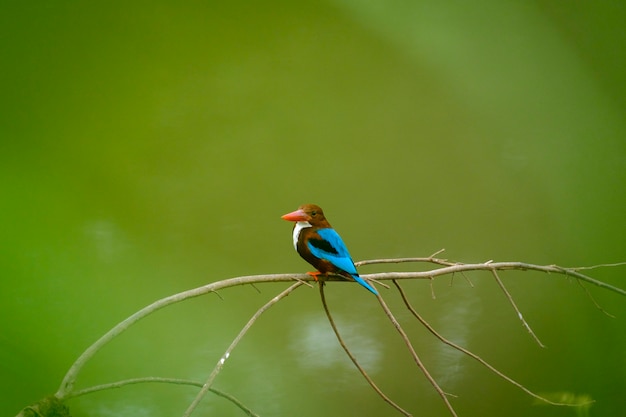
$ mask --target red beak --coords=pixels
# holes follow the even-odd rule
[[[281,216],[282,219],[289,221],[297,222],[300,221],[307,221],[311,218],[302,210],[300,209],[293,212]]]

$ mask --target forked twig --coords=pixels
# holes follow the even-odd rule
[[[370,377],[364,369],[358,362],[356,358],[349,349],[345,343],[338,330],[330,312],[325,297],[324,290],[324,286],[321,282],[319,286],[321,300],[326,314],[330,324],[341,346],[356,367],[370,385],[378,394],[382,399],[404,415],[408,417],[413,416],[398,405],[385,394],[380,389]]]

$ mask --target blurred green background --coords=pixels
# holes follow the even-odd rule
[[[357,259],[427,255],[446,247],[443,257],[465,262],[514,260],[574,267],[626,260],[626,31],[626,8],[621,1],[334,1],[322,2],[161,2],[7,2],[0,6],[2,65],[0,128],[1,227],[0,249],[0,415],[9,415],[55,391],[69,366],[84,349],[119,321],[158,298],[210,282],[242,275],[307,271],[309,267],[292,251],[291,226],[279,217],[306,201],[320,204]],[[577,283],[562,276],[507,271],[502,278],[546,349],[533,343],[489,273],[469,273],[473,288],[462,278],[435,280],[433,300],[428,282],[406,283],[414,305],[441,333],[478,354],[532,390],[554,396],[563,393],[596,401],[584,416],[621,416],[626,408],[626,306],[624,298],[597,288],[588,288],[598,303],[617,318],[601,314]],[[317,291],[304,287],[267,312],[232,354],[214,386],[235,396],[262,416],[394,415],[394,411],[372,392],[339,347],[322,312]],[[139,323],[100,352],[79,377],[77,388],[138,376],[162,376],[204,380],[226,347],[255,310],[287,285],[275,284],[231,289],[165,309]],[[330,283],[326,297],[349,344],[384,392],[414,415],[445,416],[449,414],[412,361],[371,294],[354,285]],[[576,409],[536,405],[532,398],[432,338],[410,317],[394,291],[382,291],[414,341],[418,353],[445,391],[458,395],[452,401],[460,416],[576,416]],[[69,401],[74,416],[180,416],[197,391],[191,387],[142,385],[85,396]],[[208,396],[197,415],[240,416],[244,414],[220,397]],[[591,270],[590,275],[623,288],[625,268]],[[361,267],[362,273],[412,267]]]

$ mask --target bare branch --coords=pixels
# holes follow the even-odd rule
[[[204,386],[202,382],[184,379],[160,377],[141,377],[139,378],[133,378],[94,386],[72,392],[65,397],[67,399],[81,396],[104,390],[119,388],[130,385],[145,383],[164,383],[176,385],[186,385],[200,387]]]
[[[65,398],[70,398],[110,389],[119,388],[128,385],[144,383],[164,383],[178,385],[186,385],[198,387],[203,387],[203,382],[195,381],[185,379],[158,377],[143,377],[141,378],[135,378],[99,385],[73,392]],[[230,401],[250,416],[260,417],[235,397],[222,391],[211,387],[209,391]]]
[[[532,270],[550,273],[557,273],[574,277],[580,280],[617,293],[626,297],[626,290],[614,286],[577,272],[581,268],[566,268],[553,265],[542,266],[520,262],[488,262],[476,264],[468,264],[458,263],[452,264],[446,261],[426,258],[411,258],[426,262],[430,262],[448,266],[434,270],[419,272],[400,272],[378,273],[362,275],[364,278],[376,280],[405,279],[429,279],[439,276],[459,272],[483,270],[491,271],[494,270]],[[387,260],[378,260],[374,261],[367,261],[368,264],[375,263],[392,263]],[[613,265],[623,265],[621,264],[610,264]]]
[[[145,307],[118,324],[105,334],[81,354],[68,371],[55,395],[58,398],[63,398],[72,391],[76,377],[86,362],[98,352],[102,347],[141,319],[158,310],[167,306],[225,288],[234,286],[264,282],[286,282],[295,280],[304,281],[312,281],[312,277],[306,274],[271,274],[239,277],[213,282],[204,286],[179,293],[156,301]],[[426,258],[410,258],[367,260],[356,264],[361,265],[384,263],[411,262],[427,262],[446,266],[435,270],[420,272],[393,272],[362,275],[364,279],[377,280],[406,279],[432,279],[438,276],[460,272],[476,270],[532,270],[564,274],[617,293],[626,297],[626,290],[611,285],[594,279],[578,272],[583,269],[591,269],[603,266],[621,266],[626,264],[622,263],[607,264],[589,267],[564,268],[554,265],[542,266],[519,262],[507,262],[472,264],[451,263],[445,260],[430,257]],[[343,281],[341,277],[330,277],[326,280],[333,281]]]
[[[242,285],[269,282],[287,282],[298,281],[297,286],[304,283],[308,285],[314,279],[308,274],[272,274],[237,277],[213,282],[201,287],[189,290],[160,299],[143,308],[115,326],[84,351],[69,369],[54,396],[59,399],[68,398],[75,394],[73,390],[75,380],[85,364],[101,349],[112,340],[143,318],[163,308],[183,301],[192,298],[214,292],[221,298],[217,291],[221,289]],[[408,258],[367,260],[356,264],[363,265],[383,263],[422,262],[442,266],[434,270],[414,272],[395,272],[379,273],[362,275],[363,279],[376,281],[410,279],[427,279],[432,280],[439,276],[470,271],[484,270],[489,271],[496,276],[498,283],[502,287],[502,282],[495,271],[506,270],[533,270],[542,272],[563,274],[577,279],[579,283],[586,282],[626,297],[625,290],[592,278],[579,272],[580,270],[626,265],[626,263],[605,264],[587,267],[566,268],[555,265],[542,266],[519,262],[487,262],[475,264],[464,264],[435,258],[441,251],[426,258]],[[327,281],[342,281],[347,282],[343,277],[335,276],[328,276]],[[504,293],[510,298],[508,292],[503,288]],[[518,314],[519,309],[513,304]],[[220,360],[226,360],[223,356]]]

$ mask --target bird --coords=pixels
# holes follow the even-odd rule
[[[319,274],[337,274],[355,281],[378,297],[378,292],[370,284],[360,277],[346,246],[340,236],[332,227],[326,218],[323,211],[319,206],[312,204],[303,204],[295,211],[286,214],[280,217],[287,221],[295,222],[293,230],[293,245],[300,256],[310,264],[316,268],[318,272],[308,272],[317,282]]]

